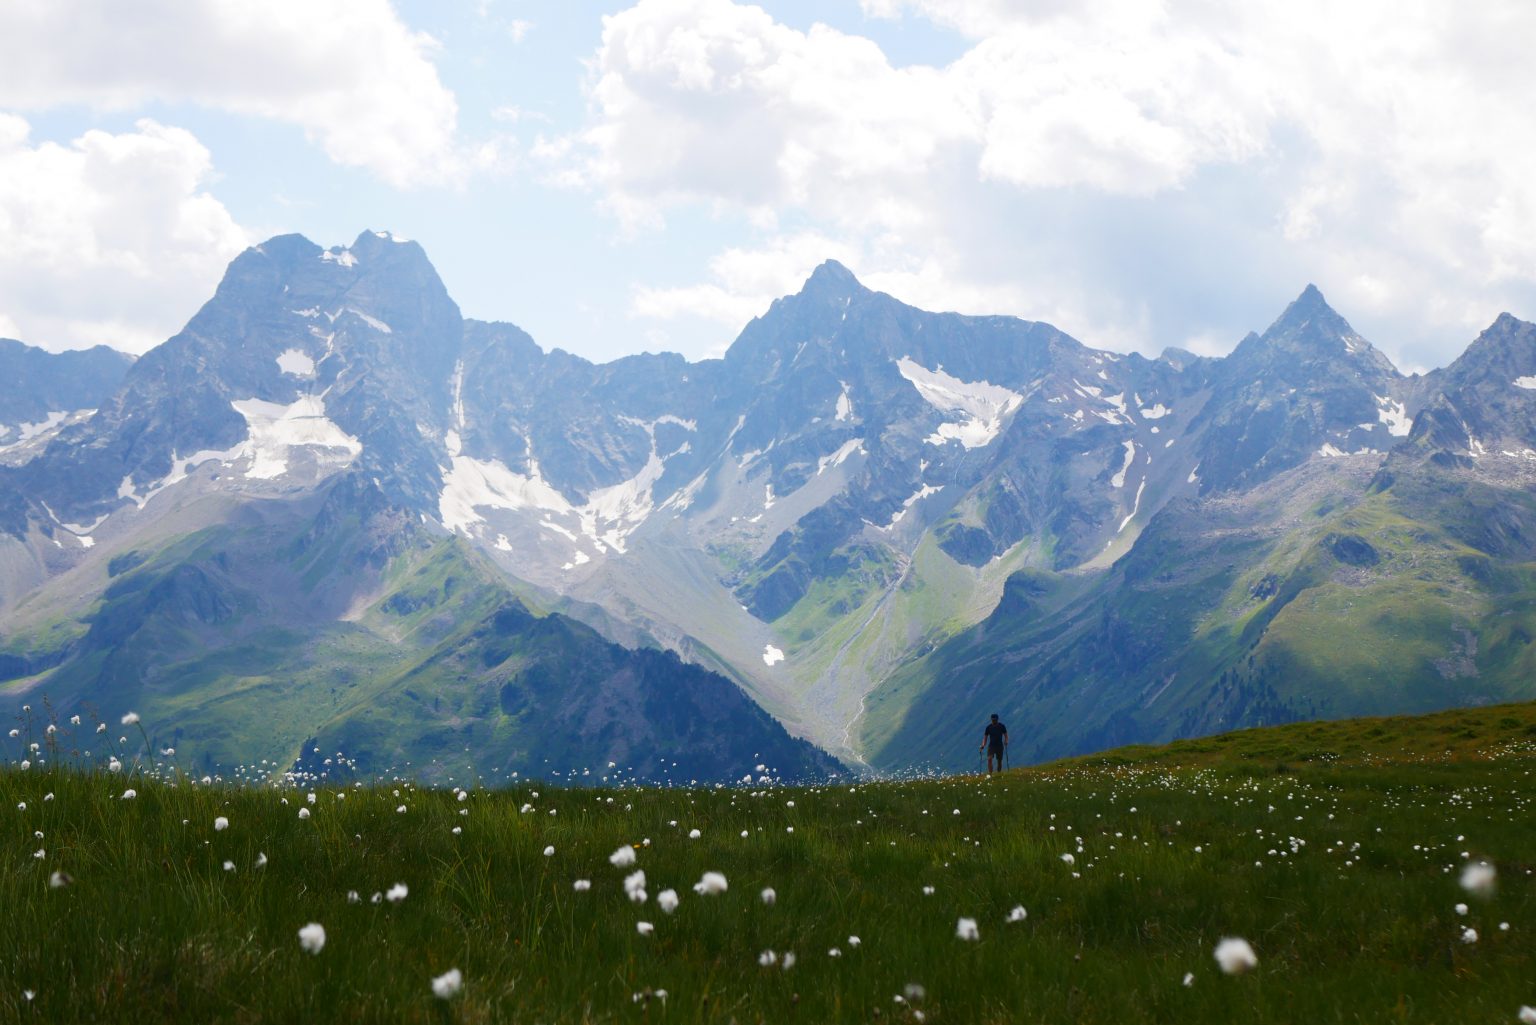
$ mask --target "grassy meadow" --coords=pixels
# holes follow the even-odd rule
[[[765,779],[718,788],[507,786],[423,790],[406,781],[354,780],[334,764],[327,779],[275,779],[249,768],[209,781],[180,775],[172,755],[110,769],[99,750],[87,763],[68,733],[17,732],[0,776],[0,1020],[50,1022],[524,1022],[531,1023],[1134,1022],[1514,1022],[1536,992],[1536,704],[1410,718],[1297,725],[1117,752],[992,776],[787,786]],[[1250,972],[1226,975],[1212,954],[1224,937],[1246,939],[1258,960]],[[1496,888],[1463,887],[1466,867],[1484,860],[1496,870]],[[724,892],[695,892],[709,872],[724,876]],[[113,724],[97,747],[138,730]]]

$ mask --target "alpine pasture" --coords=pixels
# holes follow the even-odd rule
[[[404,779],[351,779],[342,758],[314,777],[238,767],[223,778],[183,774],[169,750],[144,759],[137,724],[48,723],[29,712],[19,717],[0,780],[3,845],[0,1020],[49,1022],[841,1022],[1511,1022],[1536,1020],[1536,705],[1525,704],[1398,719],[1301,724],[1117,752],[995,775],[783,785],[765,771],[727,786],[632,785],[617,768],[576,777],[606,786],[466,780],[429,790]]]

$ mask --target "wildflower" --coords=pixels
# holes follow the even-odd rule
[[[654,927],[652,923],[645,921],[638,921],[636,924],[637,933],[642,936],[650,936],[654,931]]]
[[[313,792],[309,792],[307,795],[307,804],[313,805],[317,803],[317,795]]]
[[[701,836],[701,831],[696,828],[690,830],[688,835],[690,839],[699,839]]]
[[[40,848],[33,855],[35,859],[41,860],[46,857],[46,849]]]
[[[233,872],[235,869],[235,863],[230,860],[225,860],[223,863],[223,870],[227,872]]]
[[[312,922],[301,928],[298,933],[301,949],[310,954],[319,954],[324,947],[326,942],[326,933],[324,927],[318,923]]]
[[[1460,937],[1461,942],[1468,944],[1476,943],[1479,939],[1479,935],[1475,929],[1469,927],[1464,929]]]
[[[127,726],[138,724],[141,719],[137,713],[131,711],[124,714],[121,718],[121,724]]]
[[[777,955],[772,949],[768,949],[761,952],[758,957],[758,962],[761,967],[770,967],[777,963]]]
[[[18,803],[17,807],[19,811],[24,811],[27,809],[27,805],[24,801]]]
[[[131,800],[137,797],[136,790],[131,788],[125,790],[122,795],[121,799],[126,800]]]
[[[772,887],[762,889],[760,896],[763,904],[770,907],[775,905],[776,901],[776,892]]]
[[[1075,858],[1073,854],[1069,852],[1061,854],[1060,859],[1061,861],[1070,866],[1075,864]]]
[[[1021,904],[1013,908],[1009,913],[1006,919],[1006,923],[1015,923],[1024,921],[1027,917],[1027,911]]]
[[[638,870],[624,878],[624,890],[631,901],[637,903],[644,903],[648,898],[645,890],[646,878],[644,870]]]
[[[636,854],[634,848],[628,845],[623,845],[609,856],[610,863],[616,867],[624,868],[634,864],[636,860]]]
[[[1221,940],[1214,950],[1213,955],[1223,972],[1230,975],[1240,974],[1254,968],[1257,963],[1257,958],[1250,944],[1242,938],[1229,937]]]
[[[407,806],[404,804],[400,804],[396,809],[396,814],[405,814],[407,811]]]
[[[847,941],[850,948],[856,948],[860,946],[861,942],[860,938],[856,935],[850,935]]]
[[[829,957],[834,958],[838,958],[842,956],[842,953],[840,949],[836,947],[831,947],[827,952]]]
[[[114,774],[120,772],[122,768],[122,763],[117,757],[113,756],[109,759],[108,767],[109,771]]]
[[[449,999],[460,993],[463,987],[463,977],[460,969],[454,968],[442,975],[433,978],[431,984],[434,995],[441,999]]]
[[[1193,972],[1187,972],[1183,977],[1182,983],[1184,987],[1188,988],[1193,986],[1195,979]]]
[[[347,894],[347,902],[350,904],[359,904],[361,900],[360,894],[355,890],[350,890]]]
[[[1458,916],[1464,916],[1468,914],[1469,910],[1468,906],[1464,903],[1457,903],[1453,909]]]
[[[9,731],[9,737],[13,739],[19,738],[20,731],[16,728],[14,728]]]
[[[587,879],[576,879],[573,884],[573,890],[577,892],[586,892],[590,890],[591,886],[591,881]]]
[[[1463,889],[1477,897],[1486,899],[1492,897],[1496,888],[1496,871],[1493,865],[1486,862],[1477,862],[1466,866],[1460,877],[1460,884]]]
[[[726,892],[728,888],[727,878],[721,873],[711,871],[703,873],[700,881],[693,886],[695,892],[701,895],[716,895]]]
[[[73,881],[72,877],[60,870],[52,872],[49,878],[49,887],[52,889],[58,889],[70,885]]]
[[[931,885],[926,885],[922,887],[922,892],[924,896],[932,896],[935,892],[935,887]]]
[[[398,903],[404,900],[408,894],[408,888],[405,883],[398,882],[385,892],[385,898],[392,903]]]
[[[674,912],[679,903],[679,898],[675,890],[668,889],[661,892],[657,898],[657,904],[664,913],[670,914]]]
[[[227,829],[229,825],[229,820],[225,816],[220,816],[215,818],[213,825],[214,831],[223,831]]]
[[[24,771],[30,769],[31,765],[30,760],[23,759],[19,764],[19,768]]]
[[[1525,1025],[1536,1025],[1536,1007],[1526,1006],[1522,1006],[1519,1010],[1517,1017],[1519,1021]]]
[[[100,734],[106,732],[107,727],[105,723],[98,724],[95,733]]]
[[[456,825],[451,831],[453,835],[460,835],[462,832],[462,827]]]
[[[73,725],[77,726],[81,725],[81,717],[77,714],[72,716],[71,715],[69,722]]]
[[[298,818],[301,820],[307,820],[311,817],[311,813],[308,807],[300,807],[298,811]]]
[[[786,971],[790,970],[796,964],[796,955],[791,951],[784,953],[781,957],[781,968]]]
[[[979,929],[975,919],[962,917],[957,920],[956,937],[961,940],[974,941],[979,940]]]

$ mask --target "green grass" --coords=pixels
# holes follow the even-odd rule
[[[1288,726],[1100,755],[996,776],[794,787],[564,789],[536,783],[455,794],[391,782],[318,785],[312,819],[297,818],[308,788],[275,785],[244,771],[217,785],[195,784],[166,768],[130,776],[14,764],[28,738],[8,741],[12,767],[0,774],[0,899],[9,919],[0,937],[0,1020],[240,1022],[913,1022],[1110,1022],[1507,1022],[1536,998],[1536,829],[1536,705],[1513,705],[1422,717]],[[1260,963],[1249,975],[1223,976],[1210,953],[1229,934],[1251,941]],[[608,854],[635,843],[651,900],[631,904]],[[1479,900],[1458,887],[1465,854],[1498,866],[1498,893]],[[432,996],[431,978],[457,966],[465,992],[448,1002]],[[329,940],[318,956],[301,952],[297,931],[319,921]],[[690,885],[711,869],[729,877],[728,893],[696,896]],[[758,965],[763,950],[796,953],[793,969]],[[655,896],[670,887],[683,896],[675,915],[660,912]],[[979,921],[979,942],[955,938],[960,916]],[[369,901],[400,881],[410,889],[404,902]],[[892,1000],[914,983],[927,993],[905,1005]],[[1003,921],[1016,904],[1029,911],[1023,923]],[[779,897],[771,908],[758,897],[770,885]],[[74,883],[50,889],[56,869]],[[668,999],[633,999],[660,988]]]

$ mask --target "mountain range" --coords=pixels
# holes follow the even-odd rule
[[[137,708],[162,741],[213,765],[266,758],[281,766],[340,751],[371,770],[540,772],[615,765],[654,778],[826,773],[836,766],[965,768],[988,711],[1013,723],[1017,761],[1292,719],[1414,711],[1536,696],[1529,648],[1536,633],[1536,327],[1503,314],[1446,369],[1404,376],[1309,286],[1270,326],[1218,360],[1171,349],[1155,359],[1094,349],[1041,322],[924,312],[868,288],[833,261],[747,326],[720,360],[641,354],[601,365],[537,343],[514,325],[463,319],[419,244],[368,231],[344,248],[282,235],[244,252],[183,331],[134,362],[108,349],[56,355],[0,341],[0,521],[0,687],[68,707]]]

